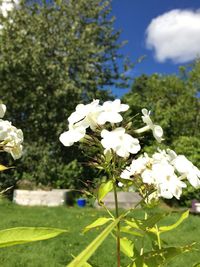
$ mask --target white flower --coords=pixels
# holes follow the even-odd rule
[[[89,127],[94,131],[97,125],[97,118],[99,115],[102,109],[100,105],[99,104],[99,100],[93,100],[91,103],[86,105],[82,104],[77,105],[76,110],[76,111],[72,113],[68,119],[69,125],[73,125],[80,126],[84,127],[85,129]]]
[[[130,166],[126,167],[126,169],[121,173],[120,177],[126,179],[133,179],[134,181],[134,176],[140,176],[144,184],[153,185],[155,189],[158,196],[170,199],[174,196],[179,199],[182,193],[182,188],[186,188],[186,184],[182,180],[182,176],[178,177],[175,172],[176,170],[174,164],[172,164],[176,155],[174,151],[168,150],[167,152],[164,150],[158,150],[158,152],[154,153],[152,157],[149,157],[145,152],[144,156],[141,156],[137,159],[133,160]],[[185,174],[185,169],[184,172]]]
[[[84,127],[80,126],[81,127],[76,127],[72,128],[65,132],[60,135],[59,139],[61,143],[65,146],[71,146],[76,142],[80,141],[85,135],[86,131]]]
[[[153,161],[156,162],[169,162],[171,163],[177,156],[177,155],[174,151],[170,149],[162,150],[158,148],[157,151],[158,152],[155,152],[152,156]]]
[[[102,111],[99,115],[97,119],[98,124],[102,125],[106,123],[106,122],[115,123],[121,122],[123,119],[121,115],[118,113],[122,112],[127,111],[129,107],[129,106],[125,104],[121,104],[121,100],[119,99],[117,99],[113,101],[108,101],[104,102],[103,106],[102,107]]]
[[[156,163],[152,165],[151,169],[147,169],[141,174],[144,183],[153,184],[157,187],[158,192],[158,196],[164,197],[165,198],[170,199],[174,196],[178,199],[179,199],[182,192],[182,188],[186,187],[186,184],[181,181],[176,175],[174,172],[174,170],[173,166],[169,163],[165,162],[165,163],[161,162],[160,163]]]
[[[162,140],[163,132],[162,128],[158,125],[154,125],[150,117],[150,111],[149,111],[146,109],[142,109],[142,115],[143,113],[142,119],[145,124],[147,124],[149,130],[150,129],[151,129],[153,133],[154,138],[160,143]]]
[[[69,125],[69,130],[64,132],[60,135],[59,139],[64,146],[71,146],[76,142],[80,141],[85,135],[86,134],[86,130],[89,126],[92,130],[95,130],[97,125],[96,121],[100,111],[101,111],[101,107],[99,104],[99,100],[93,100],[91,103],[86,105],[82,104],[77,105],[75,112],[74,112],[70,115],[68,119]]]
[[[112,131],[104,130],[101,133],[101,137],[103,138],[101,141],[102,146],[105,148],[105,154],[108,150],[112,149],[118,156],[126,158],[129,157],[130,153],[132,154],[136,154],[140,149],[141,148],[138,139],[134,138],[128,134],[125,133],[125,129],[121,127],[119,127]]]
[[[167,178],[164,182],[159,184],[158,187],[158,196],[160,196],[164,198],[171,199],[173,196],[177,198],[179,200],[182,193],[182,188],[185,188],[186,186],[186,184],[179,179],[176,175],[172,175],[165,178]]]
[[[120,178],[125,179],[126,179],[130,180],[132,175],[133,175],[131,171],[131,167],[129,166],[127,167],[126,168],[126,169],[122,171],[121,176],[120,174]]]
[[[121,174],[120,177],[124,179],[131,179],[131,176],[139,174],[146,169],[146,165],[149,163],[150,157],[149,159],[146,153],[145,156],[141,156],[137,159],[134,159],[131,164],[131,165],[126,168]]]
[[[187,178],[191,185],[196,188],[200,187],[200,171],[197,167],[193,165],[191,161],[190,161],[183,155],[178,155],[172,162],[172,163],[176,169],[182,176],[182,178]]]
[[[70,115],[68,119],[69,125],[69,131],[65,132],[60,135],[60,141],[66,146],[71,146],[76,142],[83,138],[86,133],[86,130],[89,126],[94,132],[98,125],[101,125],[108,121],[112,123],[119,122],[123,119],[119,113],[128,110],[128,105],[121,104],[121,101],[118,99],[114,101],[108,101],[103,104],[103,106],[99,105],[99,100],[94,100],[90,103],[86,105],[82,104],[77,105],[75,112]],[[123,139],[124,141],[124,145],[128,144],[126,143],[132,144],[129,135],[126,134]],[[118,150],[118,154],[123,155],[128,155],[128,152],[124,151],[121,146]],[[130,147],[131,152],[133,148]]]
[[[153,162],[157,163],[155,162],[162,163],[160,162],[166,163],[164,162],[169,162],[171,158],[170,157],[165,150],[163,150],[157,149],[159,150],[152,155]]]
[[[6,105],[2,104],[0,104],[0,118],[3,118],[6,111]]]
[[[9,153],[10,153],[14,160],[19,159],[22,155],[23,146],[19,144],[15,144],[13,141],[13,145],[12,148],[11,148],[7,146],[9,145],[5,146],[4,151],[8,152]],[[11,145],[10,143],[9,146]]]
[[[152,173],[151,174],[154,180],[154,182],[153,182],[156,186],[158,191],[158,195],[162,197],[167,198],[169,199],[173,197],[173,196],[179,199],[182,193],[182,188],[183,188],[187,187],[185,183],[181,181],[181,177],[177,177],[175,173],[175,169],[172,163],[172,160],[176,154],[175,153],[175,152],[171,150],[167,150],[167,152],[164,150],[158,150],[158,152],[154,153],[152,157],[152,165],[151,169]]]
[[[6,17],[7,17],[8,13],[9,12],[13,10],[15,6],[16,7],[19,3],[19,0],[12,0],[14,1],[8,0],[3,0],[0,6],[0,10],[3,16]]]
[[[123,187],[125,185],[123,183],[119,182],[118,183],[118,187]]]
[[[176,152],[170,149],[167,149],[166,151],[170,161],[174,160],[177,156],[177,154],[175,153]]]
[[[12,125],[11,122],[0,119],[0,137],[1,145],[3,148],[3,150],[11,154],[14,159],[17,159],[21,157],[22,156],[22,152],[23,132],[19,129]]]
[[[155,184],[155,178],[154,178],[152,170],[148,168],[146,168],[141,174],[141,176],[143,183],[150,184]]]
[[[151,165],[152,164],[152,160],[148,155],[147,153],[144,153],[144,156],[140,156],[138,159],[134,159],[132,162],[131,166],[132,170],[136,175],[142,172],[146,167]]]

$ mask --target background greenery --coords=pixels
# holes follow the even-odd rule
[[[44,1],[22,1],[20,8],[14,9],[5,19],[0,13],[0,23],[3,27],[0,36],[0,95],[7,108],[6,119],[10,120],[24,132],[24,156],[19,160],[13,163],[8,155],[0,155],[0,162],[18,167],[1,174],[0,179],[0,188],[15,185],[20,179],[29,181],[18,185],[32,189],[36,187],[51,188],[82,188],[87,180],[96,181],[98,174],[90,169],[86,164],[88,160],[85,156],[81,146],[77,145],[69,148],[63,147],[58,138],[60,134],[67,129],[67,118],[78,103],[87,103],[96,97],[103,101],[114,98],[107,88],[112,87],[124,87],[130,85],[130,80],[126,74],[131,65],[125,57],[120,55],[119,48],[124,44],[119,42],[120,32],[114,29],[114,18],[110,16],[111,7],[110,0],[82,0]],[[181,67],[178,75],[143,74],[133,80],[130,92],[123,97],[123,102],[130,104],[130,109],[127,114],[127,120],[132,120],[133,115],[138,114],[134,119],[133,128],[141,127],[141,110],[144,106],[151,111],[153,120],[162,126],[165,134],[162,148],[169,146],[180,154],[184,154],[200,168],[200,61],[199,60],[186,67]],[[192,198],[200,199],[200,190],[195,191],[189,186],[182,198],[180,204],[189,205]],[[151,152],[156,149],[157,145],[150,132],[148,139],[141,139],[142,144],[147,144],[146,151]],[[94,149],[87,148],[91,159],[95,153]]]
[[[93,221],[98,217],[104,216],[104,211],[88,208],[75,208],[59,207],[55,208],[35,207],[22,207],[9,203],[0,203],[0,213],[4,215],[1,218],[1,229],[19,226],[32,226],[55,227],[69,230],[69,232],[58,237],[50,240],[39,242],[31,243],[27,245],[21,245],[0,249],[0,265],[4,267],[59,267],[64,266],[72,260],[72,255],[77,256],[98,234],[100,230],[95,230],[84,234],[80,233],[82,229]],[[172,232],[163,235],[163,239],[171,245],[181,245],[191,243],[195,241],[199,241],[200,231],[200,216],[191,216]],[[102,245],[92,257],[89,262],[95,267],[115,266],[115,259],[116,255],[115,246],[115,240],[110,236]],[[193,266],[193,264],[199,261],[199,252],[195,252],[185,254],[178,257],[171,262],[168,267]],[[175,222],[180,215],[179,212],[173,212],[171,217],[165,219],[165,225]],[[122,266],[126,266],[127,259],[122,253]],[[142,211],[138,210],[136,213],[144,215]]]
[[[23,129],[24,135],[24,157],[16,163],[17,169],[2,175],[1,185],[13,185],[18,179],[30,179],[38,184],[57,188],[81,186],[80,179],[85,179],[95,174],[88,171],[88,168],[82,167],[75,160],[83,162],[84,158],[79,147],[64,148],[58,139],[59,135],[67,129],[67,118],[78,103],[87,103],[94,98],[99,98],[103,100],[111,98],[110,92],[103,89],[107,86],[125,87],[128,79],[123,73],[123,69],[119,69],[123,60],[126,71],[128,67],[118,50],[123,44],[118,42],[119,32],[114,30],[113,24],[114,20],[110,15],[110,1],[100,0],[67,0],[65,1],[23,1],[19,8],[11,11],[6,19],[0,15],[0,23],[3,27],[0,36],[0,94],[3,101],[7,106],[6,119],[10,120],[19,128]],[[1,162],[7,163],[8,159],[1,158]],[[71,168],[73,165],[73,173]]]

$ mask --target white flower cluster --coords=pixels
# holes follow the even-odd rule
[[[121,104],[121,100],[117,99],[113,101],[107,101],[100,105],[98,100],[93,100],[90,104],[84,105],[85,104],[80,104],[76,107],[76,111],[72,113],[68,119],[69,125],[69,130],[61,134],[59,139],[63,144],[65,146],[70,146],[79,141],[84,137],[86,133],[86,129],[89,128],[94,132],[98,126],[103,126],[108,122],[112,124],[118,123],[122,121],[123,119],[120,113],[128,110],[129,106],[125,104]],[[104,149],[104,153],[106,153],[112,149],[118,156],[126,158],[131,154],[135,154],[141,149],[138,139],[133,137],[124,131],[126,130],[122,127],[118,127],[111,131],[102,128],[101,135],[102,138],[101,143]],[[160,126],[154,126],[151,120],[151,125],[149,126],[145,130],[153,129],[153,133],[156,127],[160,127],[159,130],[162,129]],[[156,131],[155,137],[159,136],[160,140],[162,136],[161,131],[157,134],[158,131]]]
[[[100,136],[100,141],[105,153],[106,154],[114,151],[118,156],[126,159],[132,154],[137,154],[141,149],[140,144],[138,139],[133,137],[126,132],[125,128],[115,125],[115,123],[120,123],[123,119],[120,112],[126,112],[130,106],[121,103],[119,99],[112,101],[107,101],[100,105],[98,100],[93,100],[89,105],[79,104],[74,112],[68,117],[69,130],[60,135],[60,141],[66,146],[70,146],[79,141],[85,137],[87,128],[90,128],[90,130],[98,132]],[[150,157],[146,153],[138,158],[133,160],[130,166],[127,167],[121,174],[121,179],[125,179],[138,181],[138,178],[146,187],[151,194],[147,197],[155,199],[159,197],[163,197],[169,199],[173,197],[179,199],[182,193],[182,189],[186,187],[185,178],[189,181],[192,186],[196,188],[200,187],[200,170],[196,167],[183,155],[177,155],[173,150],[159,150]],[[153,135],[158,142],[163,141],[163,131],[161,127],[153,123],[150,117],[150,112],[146,109],[142,109],[142,119],[146,126],[133,131],[138,134],[139,134],[152,129]],[[151,192],[152,188],[156,190],[152,193]],[[123,185],[122,180],[119,185]]]
[[[3,16],[6,17],[8,16],[8,12],[12,11],[18,4],[19,6],[19,0],[3,0],[0,6],[0,10]]]
[[[130,166],[129,166],[122,172],[120,177],[124,179],[133,179],[137,176],[141,177],[144,184],[154,185],[157,192],[158,197],[163,197],[169,199],[171,199],[173,196],[179,199],[182,192],[182,188],[186,188],[186,184],[182,181],[187,178],[191,185],[196,188],[200,187],[200,170],[191,163],[185,156],[181,155],[176,155],[175,151],[169,150],[159,150],[158,152],[154,153],[152,157],[149,157],[146,153],[138,158],[133,160]]]
[[[17,159],[21,157],[22,155],[22,151],[23,133],[21,129],[18,129],[14,126],[10,122],[6,120],[0,119],[0,147],[5,151],[11,154],[14,159]],[[3,117],[6,111],[6,107],[4,104],[0,104],[0,118],[4,118]]]

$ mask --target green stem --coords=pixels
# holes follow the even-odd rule
[[[116,227],[117,227],[117,267],[120,267],[120,222],[119,222]],[[115,205],[116,219],[119,217],[118,203],[117,194],[116,186],[115,181],[113,181],[114,197],[115,201]]]
[[[141,240],[141,244],[140,255],[142,256],[144,253],[144,235]],[[144,219],[147,220],[148,216],[146,212],[145,213]]]
[[[114,219],[115,217],[114,216],[102,202],[100,205],[101,206],[102,206],[111,217],[112,218]]]
[[[161,246],[161,244],[160,233],[158,228],[156,224],[155,227],[156,225],[156,231],[158,244],[159,249],[163,248]]]

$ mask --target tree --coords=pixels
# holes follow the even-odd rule
[[[108,99],[111,95],[102,89],[106,86],[123,86],[127,78],[119,72],[118,63],[118,48],[122,45],[118,42],[119,32],[113,29],[114,18],[110,18],[110,1],[100,0],[67,0],[65,1],[44,1],[40,2],[28,1],[22,1],[18,7],[9,12],[6,17],[0,15],[0,23],[2,27],[0,34],[0,92],[2,99],[9,108],[8,118],[12,117],[13,123],[23,130],[25,139],[25,151],[23,160],[15,174],[17,178],[28,176],[39,183],[43,172],[47,174],[47,179],[42,179],[42,183],[49,183],[55,185],[57,180],[66,175],[64,166],[74,160],[75,156],[81,157],[77,149],[64,150],[58,140],[59,135],[67,126],[66,119],[78,103],[94,98]],[[79,165],[76,170],[79,174]]]
[[[174,141],[174,140],[181,136],[199,136],[200,118],[199,114],[200,108],[200,100],[197,96],[197,88],[194,82],[191,82],[191,73],[189,72],[183,80],[181,73],[180,76],[172,75],[165,76],[154,74],[150,76],[144,75],[136,78],[132,86],[131,92],[124,96],[124,101],[130,105],[129,117],[136,112],[141,113],[141,109],[145,107],[151,111],[155,122],[159,123],[163,128],[166,135],[165,143],[171,145]]]

